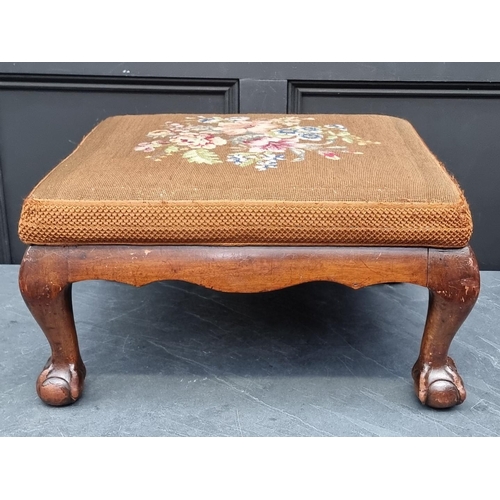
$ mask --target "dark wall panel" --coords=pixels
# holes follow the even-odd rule
[[[430,81],[443,82],[483,82],[500,81],[500,63],[439,62],[319,62],[144,62],[0,62],[0,73],[9,74],[86,75],[133,77],[221,78],[263,80],[318,80],[341,81],[390,81],[426,82]]]
[[[286,113],[287,105],[287,90],[288,82],[285,80],[269,80],[247,79],[242,79],[240,82],[240,113]]]
[[[496,249],[500,247],[500,192],[500,142],[499,138],[500,122],[500,87],[493,85],[474,87],[462,85],[449,87],[436,84],[418,87],[401,85],[362,87],[355,85],[340,87],[327,83],[310,85],[306,82],[291,82],[289,90],[289,111],[304,113],[368,113],[394,115],[409,120],[430,148],[460,183],[470,204],[474,222],[474,234],[471,242],[483,269],[500,269],[500,254]]]
[[[107,80],[78,80],[67,79],[47,81],[43,79],[36,81],[24,81],[0,80],[0,161],[3,177],[7,229],[0,218],[4,235],[9,237],[12,262],[19,263],[25,248],[18,238],[17,229],[22,200],[45,174],[71,152],[86,134],[99,122],[108,116],[126,114],[160,113],[164,112],[211,113],[238,112],[238,81],[206,81],[200,82],[128,80],[124,83]],[[9,262],[7,253],[2,261]]]

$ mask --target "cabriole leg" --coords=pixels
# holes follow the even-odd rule
[[[412,373],[418,398],[422,403],[435,408],[447,408],[460,404],[465,400],[466,394],[462,380],[453,361],[448,355],[448,349],[456,333],[472,309],[478,297],[480,286],[479,270],[475,257],[470,247],[458,250],[444,250],[430,249],[428,274],[429,306],[419,357],[413,368]]]
[[[51,347],[52,354],[37,380],[36,388],[39,396],[47,404],[57,406],[67,405],[76,401],[81,395],[86,371],[80,355],[72,308],[71,291],[71,283],[68,283],[65,268],[55,265],[48,252],[30,252],[30,247],[26,252],[21,265],[19,283],[22,296],[32,314],[43,331]]]

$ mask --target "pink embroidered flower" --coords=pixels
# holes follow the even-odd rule
[[[248,134],[266,134],[270,130],[277,127],[273,120],[267,121],[247,121],[225,122],[218,122],[218,128],[222,129],[222,133],[232,136]]]
[[[298,146],[299,142],[297,138],[291,138],[287,139],[270,137],[262,137],[260,138],[243,142],[249,149],[248,151],[253,153],[256,152],[272,151],[277,152],[283,152],[290,148],[295,148]]]
[[[151,142],[143,142],[138,144],[134,149],[136,151],[152,152],[156,150],[154,149],[162,146],[161,145],[160,141],[153,141]]]
[[[224,139],[213,134],[204,134],[188,133],[186,132],[171,138],[170,142],[175,144],[179,146],[186,146],[190,148],[196,149],[200,148],[205,149],[214,149],[218,146],[224,145],[228,142]]]
[[[318,151],[318,153],[328,159],[335,160],[339,160],[342,158],[334,151]]]

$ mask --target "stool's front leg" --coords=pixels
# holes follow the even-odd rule
[[[430,249],[428,264],[429,309],[419,357],[412,370],[417,395],[422,403],[435,408],[449,408],[465,401],[466,394],[462,380],[458,373],[454,362],[448,355],[448,349],[456,333],[472,309],[478,297],[480,286],[479,271],[475,257],[470,247],[458,250],[444,250]]]
[[[71,291],[71,283],[68,282],[67,273],[58,256],[63,249],[55,248],[50,252],[33,252],[30,247],[26,252],[21,265],[19,281],[21,293],[29,309],[46,336],[52,350],[52,354],[37,380],[37,392],[41,399],[48,404],[58,406],[70,404],[76,401],[81,395],[85,374],[85,368],[80,355],[72,308]]]

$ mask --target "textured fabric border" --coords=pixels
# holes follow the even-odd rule
[[[458,204],[418,203],[279,202],[275,201],[181,201],[171,202],[46,200],[26,199],[22,211],[19,227],[19,236],[24,243],[46,245],[103,244],[216,245],[321,245],[348,246],[422,246],[444,248],[460,248],[468,244],[472,231],[472,219],[467,203],[462,195]]]

